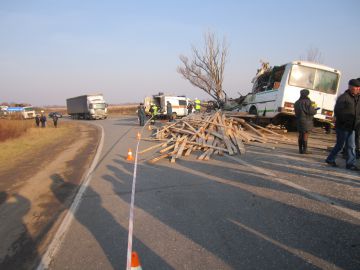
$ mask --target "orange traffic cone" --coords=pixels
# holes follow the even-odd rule
[[[142,267],[141,267],[137,252],[132,252],[131,265],[131,270],[142,270]]]
[[[129,147],[127,157],[126,159],[129,161],[132,161],[134,159],[132,153],[132,151]]]
[[[141,135],[139,131],[137,134],[137,139],[140,140],[141,139]]]

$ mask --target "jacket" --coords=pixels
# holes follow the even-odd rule
[[[337,100],[335,105],[334,114],[336,118],[336,128],[337,128],[349,131],[354,130],[360,127],[360,107],[359,96],[353,96],[348,89],[343,94],[339,96]]]
[[[305,98],[301,98],[295,102],[294,106],[296,119],[297,119],[297,128],[299,132],[306,132],[310,131],[313,127],[313,119],[316,112],[315,108],[312,106],[311,101],[308,97],[303,97]]]

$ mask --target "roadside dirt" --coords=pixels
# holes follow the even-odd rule
[[[0,250],[0,269],[31,269],[35,268],[56,230],[65,211],[70,205],[82,180],[84,174],[89,167],[96,151],[100,137],[100,132],[95,126],[86,124],[75,125],[71,136],[66,137],[56,143],[49,149],[44,149],[33,153],[30,158],[20,164],[15,168],[0,173],[0,237],[1,241]]]

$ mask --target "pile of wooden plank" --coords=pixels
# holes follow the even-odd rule
[[[286,137],[271,130],[246,121],[240,117],[234,116],[228,116],[220,110],[214,113],[192,114],[175,122],[170,122],[158,129],[153,134],[153,139],[162,142],[143,150],[138,153],[141,154],[160,147],[159,155],[149,161],[153,163],[164,158],[169,158],[172,163],[178,158],[189,156],[191,152],[200,151],[199,160],[209,160],[212,155],[227,155],[245,154],[245,144],[249,144],[256,145],[265,144],[269,142],[274,143],[289,141]],[[275,148],[272,146],[266,146],[264,147]]]

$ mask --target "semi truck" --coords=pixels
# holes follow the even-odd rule
[[[89,120],[102,119],[107,119],[107,108],[108,106],[105,101],[102,94],[87,94],[76,97],[70,98],[66,100],[68,114],[74,119],[85,119]]]

